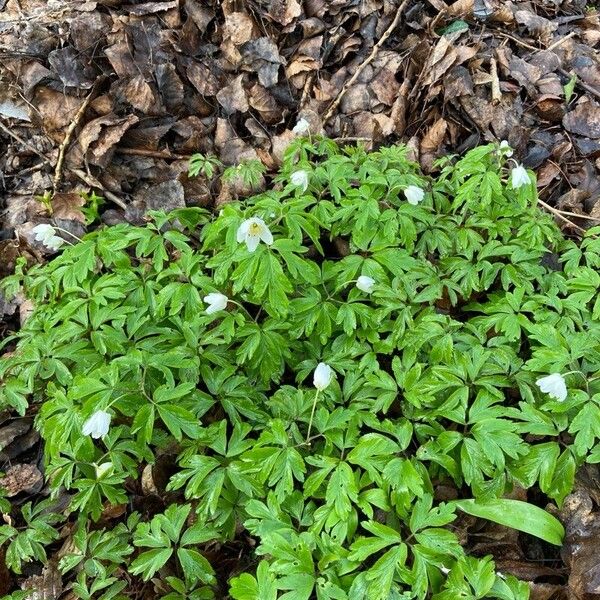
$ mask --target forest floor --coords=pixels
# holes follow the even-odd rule
[[[20,255],[30,262],[43,261],[47,250],[33,239],[32,227],[48,220],[48,202],[61,226],[78,235],[99,224],[142,223],[146,210],[194,206],[213,207],[245,191],[187,175],[189,158],[193,153],[214,154],[227,166],[245,159],[260,159],[270,171],[277,168],[299,118],[307,119],[312,134],[324,134],[341,142],[363,141],[370,148],[403,141],[425,172],[434,172],[436,158],[504,139],[514,148],[514,160],[535,171],[541,206],[555,214],[567,235],[577,237],[600,221],[600,18],[598,10],[585,0],[537,0],[512,2],[500,0],[247,0],[128,0],[0,0],[0,278],[11,273]],[[561,555],[550,555],[504,527],[485,528],[475,554],[494,554],[498,568],[531,582],[534,600],[600,598],[600,518],[593,512],[600,500],[600,476],[592,469],[580,473],[577,491],[568,498],[561,516],[569,534]],[[0,467],[8,474],[1,483],[18,503],[46,493],[39,440],[29,417],[18,419],[5,414],[0,429]],[[28,307],[0,298],[0,338],[16,328]],[[56,590],[46,598],[60,597],[61,581],[54,570],[50,575],[31,574],[43,589]],[[6,593],[18,583],[0,566],[0,594]],[[96,213],[91,191],[105,200]]]

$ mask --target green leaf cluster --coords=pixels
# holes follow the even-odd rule
[[[494,144],[440,162],[436,179],[425,177],[400,146],[369,152],[360,147],[341,148],[328,139],[298,139],[291,144],[270,190],[245,200],[224,205],[217,216],[201,209],[179,209],[168,215],[155,212],[146,227],[119,225],[93,232],[47,265],[19,271],[4,284],[6,290],[25,290],[37,307],[0,362],[0,406],[24,413],[35,404],[53,494],[66,489],[71,502],[62,519],[76,519],[76,551],[61,564],[76,574],[76,593],[83,598],[119,599],[129,580],[152,581],[160,598],[233,598],[237,600],[362,600],[480,598],[527,599],[527,585],[497,575],[492,559],[468,557],[452,528],[458,509],[517,528],[527,519],[535,520],[538,536],[558,545],[563,531],[551,516],[531,505],[505,507],[503,496],[517,486],[537,489],[559,505],[572,488],[576,468],[585,462],[600,462],[600,302],[600,242],[595,229],[579,245],[564,238],[552,219],[537,208],[534,182],[514,190],[503,154]],[[131,508],[128,520],[109,530],[99,524],[106,507],[126,503],[143,470],[169,459],[164,505],[147,514]],[[15,572],[26,559],[46,560],[42,549],[55,541],[54,523],[35,510],[22,518],[25,529],[0,528]],[[273,235],[273,244],[260,243],[253,253],[237,238],[240,225],[249,218],[262,219]],[[535,380],[551,373],[565,373],[569,396],[562,403],[541,392]],[[81,434],[84,422],[99,409],[111,414],[110,432],[99,440]],[[235,546],[244,572],[226,572],[210,558]],[[316,397],[312,373],[321,361],[335,370],[333,382]],[[454,485],[463,499],[446,505],[435,498],[440,485]],[[193,171],[210,177],[217,163],[203,156],[192,164]],[[210,293],[227,295],[226,309],[206,313]],[[403,190],[418,185],[426,194],[418,206],[408,203]],[[263,171],[247,165],[240,171],[252,186]],[[292,174],[305,170],[308,188],[292,184]],[[362,275],[375,281],[371,293],[355,285]]]

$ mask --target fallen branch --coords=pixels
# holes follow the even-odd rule
[[[67,129],[63,140],[59,147],[59,154],[54,173],[53,188],[55,194],[58,190],[62,177],[65,154],[67,148],[71,141],[72,135],[79,124],[91,100],[95,93],[96,87],[95,84],[90,93],[82,103]]]
[[[549,205],[543,201],[538,198],[538,203],[547,210],[556,216],[563,221],[567,223],[572,227],[580,232],[585,234],[586,230],[579,226],[574,223],[563,214],[564,212]],[[581,215],[577,215],[578,217]]]
[[[410,0],[404,0],[398,8],[395,16],[392,22],[388,28],[383,34],[379,41],[375,45],[371,53],[367,58],[357,69],[350,79],[344,85],[340,92],[328,108],[323,117],[324,124],[329,120],[336,110],[345,94],[355,82],[363,71],[377,56],[381,47],[390,36],[399,23],[402,12],[408,4]]]
[[[116,147],[115,152],[123,155],[140,156],[154,158],[160,158],[168,160],[189,160],[192,155],[184,155],[174,154],[168,151],[164,151],[140,149],[121,147]]]

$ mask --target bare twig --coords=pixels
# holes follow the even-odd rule
[[[491,88],[492,100],[492,104],[496,105],[501,101],[502,97],[500,89],[500,85],[497,68],[497,63],[495,58],[491,58],[490,63]]]
[[[303,109],[308,102],[310,98],[310,94],[312,90],[315,77],[316,77],[316,71],[312,71],[307,77],[303,90],[299,107]]]
[[[557,212],[563,215],[568,216],[579,218],[584,220],[588,220],[598,222],[600,222],[600,218],[593,217],[590,215],[576,213],[559,209],[555,209]]]
[[[494,29],[492,32],[503,37],[510,39],[516,43],[521,46],[537,52],[542,49],[537,47],[536,47],[521,40],[505,32]]]
[[[54,173],[53,188],[55,194],[57,192],[62,178],[62,174],[65,155],[66,150],[71,140],[73,134],[80,122],[95,92],[96,86],[94,86],[89,94],[83,102],[68,127],[65,133],[65,137],[59,147],[59,154]]]
[[[0,121],[0,129],[21,144],[28,148],[44,161],[45,164],[52,165],[49,159],[39,152],[32,144],[15,133],[8,128]]]
[[[95,187],[101,190],[103,195],[108,199],[124,210],[126,210],[127,206],[120,198],[108,190],[103,186],[101,182],[94,177],[89,175],[82,170],[78,169],[71,169],[71,171],[85,183],[91,187]]]
[[[540,199],[538,199],[538,203],[547,210],[556,216],[563,221],[567,223],[572,227],[582,233],[586,233],[585,229],[579,226],[574,223],[563,214],[564,211],[561,211],[549,205]]]
[[[162,151],[131,148],[119,147],[115,148],[116,153],[124,155],[139,156],[154,158],[160,158],[168,160],[189,160],[192,155],[184,155],[174,154],[169,151]]]
[[[575,36],[577,32],[573,31],[571,32],[565,36],[559,39],[546,48],[547,52],[553,50],[561,45],[569,39]]]
[[[399,6],[392,22],[388,28],[383,34],[378,42],[376,43],[367,59],[360,65],[350,79],[344,85],[341,91],[333,101],[323,116],[323,124],[329,120],[336,110],[347,91],[355,82],[363,71],[377,56],[381,47],[390,36],[399,23],[402,12],[408,4],[410,0],[404,0]]]

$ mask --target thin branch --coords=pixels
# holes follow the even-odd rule
[[[94,86],[89,94],[83,102],[66,130],[64,139],[60,145],[58,159],[56,165],[54,174],[53,187],[54,193],[57,193],[62,177],[63,167],[66,149],[70,143],[72,137],[75,130],[79,124],[95,92],[96,86]]]
[[[184,155],[174,154],[168,151],[149,150],[132,148],[116,147],[115,150],[117,154],[136,156],[141,156],[155,158],[160,158],[168,160],[187,160],[191,158],[191,155]]]
[[[567,223],[572,227],[580,232],[585,234],[586,230],[572,222],[572,221],[562,214],[562,211],[551,206],[538,198],[538,203],[542,206],[547,210],[556,216],[563,221]]]
[[[15,133],[8,128],[0,121],[0,129],[21,144],[28,148],[44,161],[45,164],[52,166],[51,161],[37,150],[32,144]]]

